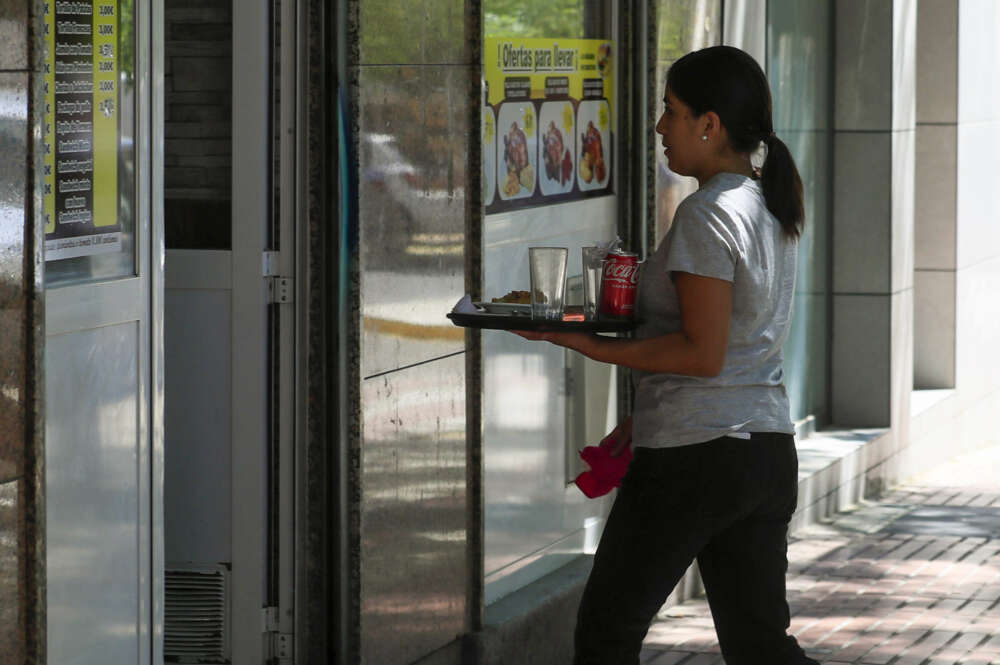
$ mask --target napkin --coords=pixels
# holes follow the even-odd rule
[[[612,457],[610,447],[592,446],[587,446],[580,451],[580,457],[590,466],[590,470],[585,471],[578,475],[574,482],[588,498],[596,498],[608,493],[613,489],[621,486],[621,482],[633,457],[631,444],[617,457]]]
[[[456,303],[452,310],[455,313],[474,314],[483,312],[482,310],[476,307],[473,303],[470,295],[466,294]]]

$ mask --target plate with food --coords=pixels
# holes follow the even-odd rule
[[[483,309],[490,313],[509,315],[518,315],[525,314],[530,316],[531,312],[530,297],[530,291],[524,290],[513,290],[502,296],[492,298],[490,302],[473,303],[478,307]]]
[[[495,302],[483,302],[474,304],[483,309],[488,313],[515,316],[531,316],[531,304]]]
[[[584,100],[580,102],[577,111],[577,174],[579,190],[584,191],[607,188],[610,176],[611,154],[611,127],[610,108],[606,100]]]
[[[572,102],[568,101],[544,102],[539,110],[540,154],[538,161],[542,166],[538,173],[539,186],[544,196],[566,193],[572,191],[574,180],[573,174],[575,165],[574,152],[575,114]]]
[[[497,193],[503,201],[529,197],[535,192],[537,165],[537,122],[534,105],[529,101],[501,104],[497,116],[497,133],[500,137],[496,144],[497,166],[497,178],[496,183]]]

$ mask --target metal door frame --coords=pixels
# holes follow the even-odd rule
[[[279,101],[278,112],[273,122],[278,134],[278,179],[273,185],[279,188],[278,226],[275,235],[280,250],[277,254],[277,269],[280,276],[293,279],[290,291],[291,302],[271,304],[277,317],[276,338],[271,340],[273,347],[272,358],[277,367],[276,373],[278,394],[271,404],[279,425],[271,430],[277,439],[274,449],[277,453],[276,491],[272,495],[279,503],[271,512],[277,523],[272,531],[279,541],[274,548],[278,560],[271,562],[271,572],[276,582],[276,595],[272,600],[278,608],[275,639],[290,663],[296,658],[293,635],[296,631],[296,504],[300,458],[297,452],[297,439],[301,430],[297,406],[303,394],[299,387],[301,374],[298,363],[297,332],[306,299],[300,295],[303,282],[298,271],[299,207],[298,189],[299,177],[299,60],[300,13],[298,0],[274,0],[280,15],[280,69],[274,85],[278,89]]]
[[[232,102],[232,317],[231,321],[232,385],[232,583],[231,588],[232,662],[249,665],[263,662],[265,645],[261,611],[265,607],[267,498],[266,491],[266,450],[267,442],[266,287],[262,269],[269,205],[269,145],[270,137],[268,104],[270,76],[268,3],[240,3],[234,0],[232,16]]]
[[[295,576],[296,402],[296,324],[302,299],[296,297],[297,197],[297,57],[298,3],[294,0],[276,0],[248,5],[234,2],[233,25],[233,81],[232,286],[232,453],[233,663],[250,663],[269,657],[292,663],[295,626]],[[273,80],[273,7],[280,11],[280,71]],[[276,301],[268,289],[268,279],[292,279],[288,299]],[[280,187],[277,230],[268,238],[273,187]],[[272,85],[277,87],[280,103],[277,113],[272,113]],[[276,155],[272,153],[275,128],[280,138]],[[280,166],[276,179],[271,176],[275,155]]]
[[[152,412],[154,416],[151,423],[152,445],[151,483],[153,507],[152,544],[152,661],[154,665],[163,665],[165,584],[164,491],[164,299],[165,290],[164,271],[165,256],[163,159],[165,90],[164,85],[165,75],[164,62],[165,58],[164,7],[163,0],[150,0],[150,31],[145,37],[150,56],[151,82],[149,86],[151,101],[149,127],[150,138],[149,149],[150,179],[148,204],[151,208],[151,310]],[[147,87],[140,84],[140,91]],[[140,45],[143,37],[140,29]]]

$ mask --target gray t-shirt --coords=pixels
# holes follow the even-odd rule
[[[729,340],[723,368],[717,377],[693,377],[676,374],[632,371],[636,392],[633,414],[633,446],[670,447],[699,443],[739,432],[795,432],[789,417],[789,404],[783,383],[782,350],[791,321],[797,258],[797,241],[785,235],[778,220],[768,211],[759,182],[738,174],[719,173],[679,205],[670,231],[641,269],[636,313],[643,322],[636,331],[636,338],[643,339],[680,331],[682,324],[677,294],[670,273],[679,271],[733,282],[733,305]]]

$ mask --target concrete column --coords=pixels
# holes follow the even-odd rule
[[[994,0],[921,0],[918,14],[917,155],[915,310],[915,380],[917,388],[953,388],[946,400],[920,399],[928,405],[914,419],[914,429],[904,457],[906,472],[922,470],[956,455],[1000,440],[996,430],[996,414],[1000,406],[1000,386],[996,378],[1000,362],[1000,234],[996,211],[1000,208],[1000,85],[996,82],[1000,61],[1000,5]]]
[[[832,417],[835,425],[859,427],[891,427],[894,434],[875,460],[868,460],[868,468],[875,470],[907,439],[910,392],[912,388],[913,237],[914,225],[915,80],[916,0],[843,0],[836,3],[834,178]],[[892,479],[891,467],[874,473],[879,478]]]
[[[955,384],[955,333],[957,188],[958,90],[958,30],[959,4],[955,2],[922,2],[919,6],[917,24],[916,141],[915,191],[914,362],[915,387],[919,389],[952,388]]]
[[[44,504],[43,455],[40,400],[41,388],[42,318],[41,239],[42,225],[39,218],[35,176],[38,171],[39,114],[34,101],[41,81],[35,24],[41,3],[28,0],[0,0],[0,167],[0,665],[45,663]]]
[[[956,337],[955,383],[963,392],[963,400],[998,399],[997,371],[1000,366],[998,343],[1000,336],[1000,300],[997,296],[1000,273],[1000,224],[997,219],[1000,206],[1000,85],[998,78],[1000,64],[1000,4],[994,0],[959,0],[957,68],[958,74],[955,158],[956,162],[955,284]],[[974,435],[981,440],[991,431],[985,427]]]

